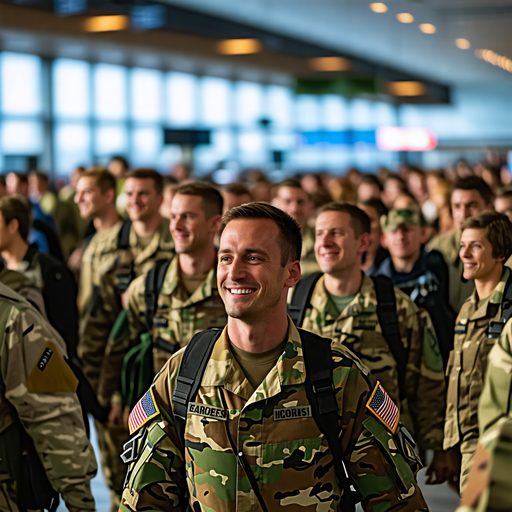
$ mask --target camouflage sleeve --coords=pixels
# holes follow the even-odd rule
[[[43,297],[40,291],[34,287],[29,286],[23,287],[16,292],[23,297],[38,310],[42,317],[47,320],[46,310]]]
[[[99,378],[98,391],[98,399],[103,406],[108,406],[113,401],[117,401],[121,391],[121,380],[124,357],[130,349],[137,344],[139,334],[143,328],[144,316],[144,288],[145,278],[142,276],[134,280],[130,285],[127,291],[128,301],[128,309],[123,309],[116,320],[108,338]]]
[[[81,359],[84,373],[95,390],[97,389],[102,364],[108,339],[111,331],[121,310],[121,305],[118,297],[115,279],[112,271],[102,274],[97,290],[93,294],[96,300],[94,305],[87,314],[84,323],[79,346],[79,355]]]
[[[95,504],[90,489],[90,480],[96,475],[97,465],[92,447],[88,440],[83,422],[81,408],[76,394],[77,380],[64,359],[65,353],[65,344],[55,331],[49,327],[35,311],[26,309],[19,312],[13,309],[14,313],[9,320],[7,331],[8,362],[2,361],[2,375],[5,385],[5,397],[15,408],[23,426],[34,442],[35,448],[41,460],[51,485],[59,492],[71,512],[90,510],[94,510]]]
[[[361,503],[364,511],[424,511],[428,510],[422,494],[415,479],[415,475],[421,466],[414,452],[413,441],[404,441],[400,425],[396,426],[396,433],[392,434],[388,426],[369,410],[368,406],[377,384],[370,375],[363,377],[364,371],[353,364],[351,368],[344,367],[334,372],[334,385],[339,390],[337,398],[341,408],[341,445],[347,469],[362,499]]]
[[[156,378],[152,388],[155,400],[159,409],[159,413],[148,425],[143,432],[145,437],[137,449],[139,456],[131,465],[128,470],[126,484],[121,500],[120,511],[131,512],[147,510],[173,512],[190,511],[190,507],[186,507],[187,497],[187,489],[184,458],[179,440],[175,431],[172,413],[170,408],[171,398],[169,390],[174,388],[174,384],[179,368],[167,363]]]
[[[419,309],[416,313],[407,317],[409,338],[409,351],[406,375],[406,384],[407,400],[414,428],[415,437],[421,450],[431,449],[436,450],[443,450],[444,417],[446,406],[446,389],[443,362],[438,342],[429,314],[423,309]]]

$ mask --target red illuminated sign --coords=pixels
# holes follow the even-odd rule
[[[424,128],[381,127],[376,130],[376,144],[379,149],[385,151],[429,151],[437,148],[438,140],[436,134],[432,130]]]

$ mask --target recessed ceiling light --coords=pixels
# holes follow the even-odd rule
[[[396,15],[396,16],[398,20],[399,21],[403,23],[410,23],[414,22],[414,17],[409,13],[400,13]]]
[[[422,32],[426,34],[434,34],[436,31],[436,29],[434,25],[427,23],[422,23],[424,24],[420,24],[419,27]]]
[[[344,71],[349,70],[351,66],[349,60],[341,57],[321,57],[309,59],[308,63],[311,68],[318,71]]]
[[[459,39],[456,39],[455,43],[458,48],[461,49],[465,50],[470,48],[471,46],[470,42],[466,39],[462,38],[457,38]]]
[[[226,40],[218,43],[217,48],[219,53],[227,55],[231,55],[250,54],[257,53],[262,50],[262,45],[260,41],[256,39],[232,39],[230,40]]]
[[[111,16],[99,16],[91,17],[85,20],[84,25],[84,30],[88,32],[103,32],[124,30],[129,28],[130,24],[128,16],[120,15],[113,15]]]
[[[371,2],[370,7],[374,12],[379,13],[384,13],[388,11],[388,7],[383,3],[378,2],[376,3],[372,3]]]
[[[397,82],[392,82],[388,83],[388,92],[394,95],[399,96],[418,96],[426,94],[426,89],[425,85],[421,82],[415,81],[399,81]]]

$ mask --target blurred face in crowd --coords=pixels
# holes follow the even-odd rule
[[[242,205],[248,203],[252,201],[251,196],[248,194],[237,195],[232,193],[226,192],[222,192],[223,200],[223,213],[234,207]]]
[[[176,194],[172,200],[170,222],[170,231],[175,244],[175,250],[177,254],[195,254],[204,252],[204,248],[213,242],[213,238],[217,232],[220,223],[221,215],[216,215],[207,220],[203,207],[203,198],[200,196]]]
[[[18,231],[18,221],[15,219],[12,220],[8,226],[6,223],[3,215],[0,211],[0,252],[7,250],[11,247],[16,234]]]
[[[279,242],[280,232],[276,223],[270,219],[237,219],[228,223],[221,236],[218,258],[217,278],[219,292],[230,317],[247,321],[258,321],[264,315],[268,318],[279,304],[286,303],[286,298],[289,287],[293,287],[300,278],[299,262],[288,262],[283,268],[281,264],[281,250]]]
[[[382,196],[382,200],[388,208],[393,208],[394,203],[397,198],[401,195],[402,191],[402,184],[398,180],[394,179],[389,179],[385,182]]]
[[[119,160],[114,159],[109,163],[108,168],[112,175],[117,179],[123,178],[127,171],[127,170],[124,165],[124,163]]]
[[[372,183],[360,183],[357,190],[358,200],[362,202],[372,198],[380,199],[381,195],[381,192],[378,186]]]
[[[382,233],[380,223],[380,218],[376,209],[370,206],[360,204],[357,206],[361,209],[369,216],[371,223],[370,242],[367,250],[371,253],[375,253],[378,249],[381,244],[381,239]]]
[[[11,195],[12,194],[18,194],[22,195],[26,197],[28,196],[28,184],[20,181],[14,172],[10,172],[6,177],[6,185],[7,193]]]
[[[150,178],[128,178],[125,182],[124,187],[124,191],[126,195],[126,209],[129,216],[132,221],[141,221],[145,222],[158,215],[159,208],[162,202],[163,198],[162,194],[157,194],[154,181]]]
[[[508,197],[500,197],[495,199],[494,206],[496,210],[497,211],[506,215],[512,222],[512,196]]]
[[[48,185],[46,181],[42,179],[38,178],[38,176],[33,174],[28,176],[29,193],[31,197],[39,197],[43,195],[47,191]]]
[[[419,257],[419,254],[424,233],[424,229],[419,226],[405,224],[401,224],[398,228],[384,233],[384,238],[386,246],[390,253],[392,258],[409,258],[417,254]]]
[[[417,173],[410,173],[408,180],[410,190],[412,194],[418,202],[422,203],[428,199],[428,195],[426,185],[425,178],[421,175]]]
[[[172,200],[173,200],[175,193],[175,189],[169,186],[164,189],[163,194],[163,200],[159,210],[160,216],[170,219],[171,215]]]
[[[350,224],[351,218],[348,213],[336,211],[327,211],[320,214],[317,219],[316,224],[315,255],[318,263],[322,272],[334,275],[351,271],[359,272],[363,253],[368,249],[370,238],[368,233],[365,233],[356,238],[354,231]]]
[[[462,232],[460,244],[460,250],[459,255],[464,265],[463,278],[470,280],[480,280],[484,281],[495,272],[497,266],[502,267],[504,258],[497,258],[493,257],[493,248],[485,233],[484,229],[473,229],[466,229]]]
[[[107,205],[113,203],[115,194],[114,189],[108,190],[103,194],[98,186],[94,177],[87,176],[79,179],[76,186],[76,192],[74,198],[75,203],[77,204],[82,218],[94,218],[100,215],[104,212]]]
[[[306,192],[300,188],[290,187],[283,186],[279,189],[276,197],[273,199],[272,204],[290,215],[299,225],[303,230],[306,226],[308,217],[312,209],[312,204]]]
[[[455,189],[452,194],[451,199],[451,205],[453,218],[457,228],[460,228],[464,220],[473,216],[483,211],[492,209],[492,204],[486,204],[479,191],[475,189],[467,190]]]

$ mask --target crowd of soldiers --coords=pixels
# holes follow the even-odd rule
[[[278,507],[352,510],[359,501],[365,510],[428,510],[415,478],[429,450],[433,455],[427,470],[427,484],[447,483],[462,496],[461,510],[511,510],[512,415],[510,399],[512,388],[512,193],[509,171],[486,163],[470,166],[464,161],[442,173],[404,165],[396,175],[382,168],[376,176],[351,169],[342,177],[313,173],[271,184],[261,171],[249,171],[240,182],[221,187],[193,179],[188,166],[178,164],[167,177],[147,168],[130,170],[126,159],[114,156],[109,166],[74,169],[69,184],[56,192],[43,172],[12,173],[0,178],[0,464],[0,511],[55,510],[61,496],[70,512],[96,510],[89,484],[98,468],[89,439],[89,417],[94,419],[103,474],[110,493],[110,511],[169,510],[273,510]]]

